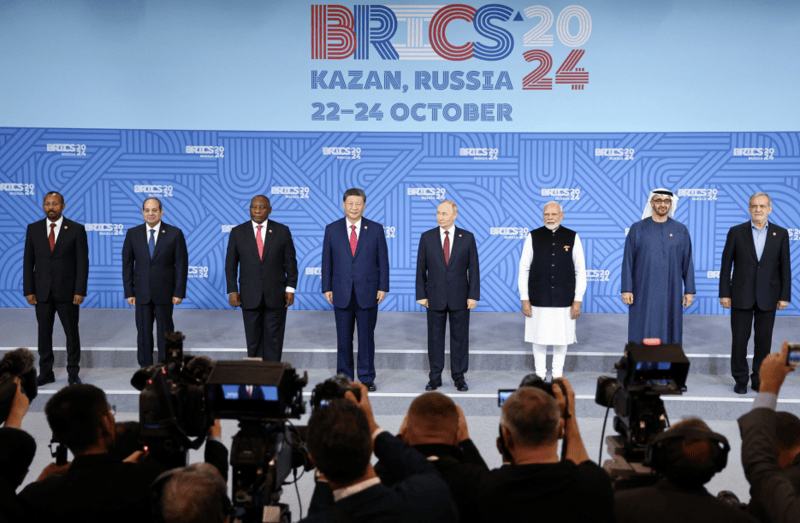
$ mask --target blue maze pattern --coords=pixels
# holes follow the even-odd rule
[[[675,218],[688,226],[693,242],[698,294],[689,314],[724,314],[717,300],[719,263],[728,228],[748,220],[747,197],[759,189],[773,196],[772,221],[789,229],[793,244],[800,239],[800,133],[612,133],[604,134],[251,132],[0,128],[0,307],[27,307],[22,292],[22,260],[26,224],[43,218],[41,203],[45,192],[56,189],[66,195],[65,217],[87,224],[91,264],[87,308],[125,308],[121,278],[121,250],[126,230],[142,222],[141,203],[150,194],[163,199],[164,221],[184,229],[190,256],[190,276],[184,308],[228,308],[225,290],[224,259],[230,226],[249,220],[248,201],[260,192],[272,198],[273,218],[292,228],[300,274],[294,309],[329,309],[320,289],[320,255],[325,224],[342,217],[341,196],[346,189],[359,186],[367,192],[366,216],[385,225],[390,254],[392,288],[381,309],[416,312],[414,285],[417,248],[421,233],[435,226],[436,205],[443,199],[455,200],[459,209],[457,225],[473,232],[478,242],[483,290],[478,311],[518,311],[517,269],[526,232],[542,225],[541,209],[548,200],[560,200],[566,213],[564,225],[578,231],[584,242],[589,280],[583,311],[626,313],[620,298],[620,272],[626,229],[640,218],[650,188],[664,186],[682,194]],[[781,314],[798,315],[797,300]],[[798,250],[793,246],[792,263],[796,269]]]

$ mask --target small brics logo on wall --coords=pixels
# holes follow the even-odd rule
[[[408,187],[407,190],[407,196],[419,196],[423,200],[444,200],[446,193],[446,188],[420,188]]]
[[[322,147],[322,154],[325,156],[335,156],[339,159],[344,160],[354,160],[361,159],[361,155],[362,149],[355,147]]]
[[[635,152],[633,148],[599,148],[595,150],[595,157],[606,157],[610,160],[620,160],[629,161],[634,160],[634,154]]]
[[[774,160],[775,148],[733,148],[733,157],[745,157],[749,160],[754,160],[758,161],[763,160]]]
[[[718,189],[692,188],[694,189],[678,189],[677,194],[678,198],[686,197],[690,198],[694,201],[717,201]]]
[[[789,240],[792,241],[800,241],[800,229],[788,229]]]
[[[147,197],[163,197],[165,198],[173,196],[173,185],[134,185],[134,193],[143,193],[147,195]]]
[[[0,192],[7,192],[13,196],[33,196],[35,191],[35,184],[11,183],[2,183],[0,186]]]
[[[124,228],[123,224],[101,223],[85,223],[85,230],[88,232],[96,232],[103,236],[121,236],[123,232]]]
[[[310,191],[309,187],[271,187],[271,195],[283,195],[287,198],[304,199],[308,199]]]
[[[224,152],[225,150],[224,146],[188,146],[188,144],[185,148],[185,154],[191,154],[198,155],[202,158],[224,158]]]
[[[495,148],[459,148],[459,156],[465,156],[472,157],[476,160],[498,160],[499,154],[499,149]]]
[[[525,239],[529,232],[530,232],[529,228],[521,227],[490,227],[490,235],[495,235],[502,236],[506,239],[514,240],[519,239]]]
[[[305,275],[310,276],[316,276],[321,278],[321,267],[306,267],[305,270]]]
[[[208,278],[209,271],[209,267],[205,266],[188,266],[188,278]]]
[[[221,231],[223,234],[228,233],[230,233],[235,226],[236,228],[236,225],[221,225]]]
[[[60,152],[64,156],[82,157],[86,155],[87,146],[84,144],[63,144],[47,143],[47,152]]]
[[[605,282],[609,281],[611,270],[587,270],[585,271],[587,282]]]
[[[544,189],[541,189],[541,196],[553,198],[556,200],[580,200],[581,193],[581,189],[577,188],[552,188]]]
[[[385,236],[387,239],[392,238],[396,238],[396,227],[392,226],[384,226],[384,230]]]

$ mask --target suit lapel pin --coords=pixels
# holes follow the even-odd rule
[[[164,230],[162,230],[161,233],[164,234],[167,232]]]
[[[459,233],[458,237],[462,237],[461,233],[460,235]]]
[[[65,231],[68,227],[69,226],[64,225],[63,229],[64,227]]]
[[[364,230],[368,229],[368,226],[365,225],[364,228]]]
[[[270,233],[274,232],[272,230],[268,230],[269,234]]]
[[[564,248],[565,252],[568,252],[570,248],[570,246],[566,245],[562,248]]]
[[[776,236],[776,232],[773,232],[773,236]]]
[[[674,234],[670,233],[670,237],[673,237],[673,235]]]

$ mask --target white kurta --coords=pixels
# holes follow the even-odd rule
[[[544,345],[567,345],[577,342],[575,330],[576,321],[570,318],[570,307],[532,307],[532,317],[526,319],[524,341]],[[587,286],[586,278],[584,252],[580,238],[576,232],[572,255],[575,272],[576,284],[574,301],[582,301]],[[530,233],[526,238],[519,265],[518,286],[521,300],[528,300],[528,286],[530,269],[534,256],[532,241]]]

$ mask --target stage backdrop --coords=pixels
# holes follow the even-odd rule
[[[294,236],[300,275],[294,309],[327,309],[320,287],[320,256],[325,225],[342,217],[342,193],[351,186],[367,191],[366,217],[384,224],[391,262],[391,289],[381,310],[419,311],[414,294],[416,256],[420,233],[435,226],[436,205],[449,198],[460,206],[456,224],[476,234],[482,278],[479,311],[518,311],[520,306],[517,288],[518,262],[526,233],[542,225],[541,211],[544,203],[555,199],[565,207],[564,225],[579,232],[585,245],[588,288],[584,301],[584,312],[627,312],[620,299],[620,272],[626,229],[640,218],[650,189],[664,186],[681,196],[675,217],[691,231],[698,294],[689,314],[724,314],[717,301],[720,257],[729,227],[748,221],[748,196],[759,189],[773,197],[772,221],[791,230],[795,298],[784,314],[797,315],[800,272],[797,245],[800,235],[800,133],[625,133],[611,134],[262,132],[0,128],[0,307],[27,307],[22,291],[22,264],[26,224],[43,218],[42,203],[45,192],[56,189],[65,195],[65,216],[86,225],[91,261],[86,307],[126,308],[121,281],[121,249],[127,229],[142,222],[141,203],[151,195],[163,200],[165,222],[183,228],[188,244],[190,269],[187,296],[181,308],[228,308],[223,261],[231,227],[249,219],[249,200],[258,193],[271,198],[274,219],[289,226]]]

